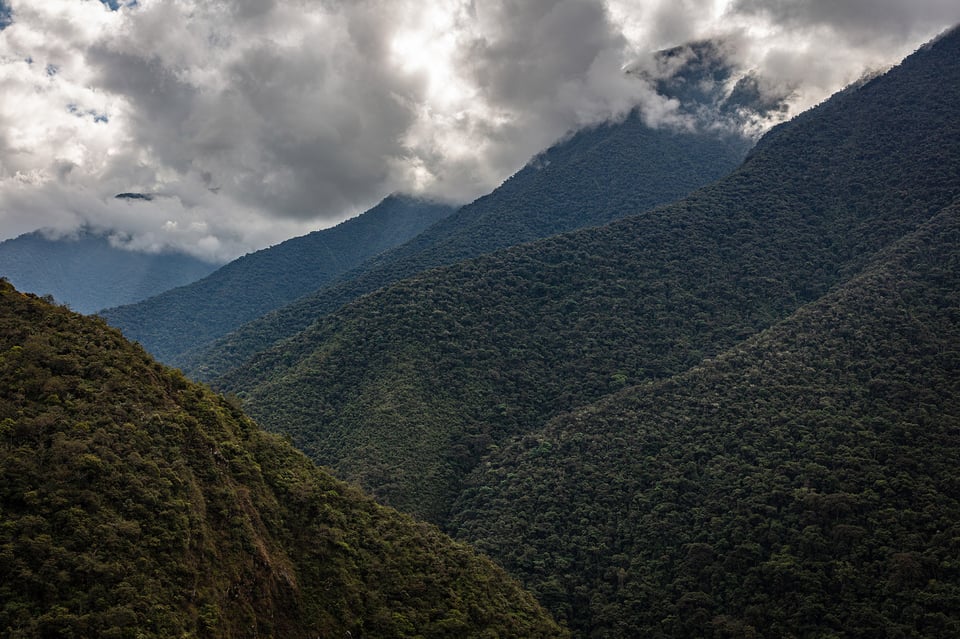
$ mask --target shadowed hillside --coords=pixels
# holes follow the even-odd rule
[[[523,579],[555,614],[568,620],[579,636],[759,637],[808,636],[879,637],[944,637],[960,635],[960,486],[956,471],[960,453],[960,207],[953,206],[885,252],[864,273],[762,334],[672,379],[630,388],[605,401],[554,420],[547,427],[502,449],[476,472],[458,503],[453,528]]]
[[[249,321],[315,290],[374,255],[402,243],[454,211],[454,207],[401,196],[390,196],[373,208],[332,228],[314,232],[239,258],[197,282],[162,293],[139,303],[105,310],[99,314],[162,361],[172,361],[185,351],[213,340]]]

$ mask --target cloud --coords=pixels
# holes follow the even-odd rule
[[[677,103],[623,68],[650,66],[652,51],[707,37],[724,43],[724,54],[737,69],[725,91],[747,74],[754,92],[791,97],[790,114],[818,102],[868,69],[887,66],[960,17],[960,9],[945,0],[894,1],[538,0],[232,0],[141,0],[133,2],[82,0],[0,1],[0,239],[45,226],[68,232],[81,226],[118,231],[118,240],[140,251],[175,246],[206,258],[225,259],[337,221],[367,208],[392,191],[408,191],[453,201],[467,201],[490,190],[542,149],[579,126],[620,117],[637,106],[652,125],[675,124],[684,117]],[[153,200],[117,200],[116,193],[155,194]]]
[[[767,21],[792,29],[827,28],[844,41],[867,47],[876,47],[879,40],[901,41],[929,33],[931,29],[939,29],[956,21],[958,16],[957,3],[952,0],[913,0],[906,2],[894,0],[737,0],[731,6],[731,13],[763,17]]]

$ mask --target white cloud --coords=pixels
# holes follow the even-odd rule
[[[68,232],[82,224],[118,231],[117,240],[140,251],[176,246],[204,256],[224,259],[341,220],[399,189],[463,202],[490,190],[538,151],[577,126],[620,116],[638,104],[652,123],[673,121],[676,106],[621,69],[655,49],[702,37],[724,37],[745,69],[756,68],[765,82],[795,88],[795,110],[817,102],[872,67],[888,65],[960,17],[960,9],[945,0],[873,1],[561,0],[273,0],[142,0],[114,11],[96,0],[11,0],[12,20],[0,33],[0,239],[45,226]],[[157,194],[150,202],[114,199],[122,191]]]

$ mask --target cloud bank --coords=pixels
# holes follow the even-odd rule
[[[790,96],[789,114],[811,106],[867,71],[887,66],[960,19],[960,9],[953,0],[734,0],[420,0],[152,0],[100,2],[96,0],[8,0],[0,8],[0,240],[44,226],[66,234],[81,226],[117,231],[117,242],[136,250],[176,248],[210,259],[224,260],[357,214],[394,190],[463,203],[490,190],[539,151],[574,128],[622,116],[637,106],[653,126],[678,122],[677,104],[626,68],[652,68],[652,51],[706,38],[724,42],[724,51],[767,92]],[[114,197],[130,192],[154,195],[152,200]]]

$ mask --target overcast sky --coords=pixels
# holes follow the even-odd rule
[[[0,0],[0,240],[45,226],[67,233],[83,225],[119,231],[118,240],[140,250],[179,247],[200,256],[222,260],[341,221],[399,190],[463,203],[491,190],[539,151],[573,129],[623,115],[636,106],[654,126],[672,123],[674,105],[624,69],[645,63],[652,51],[700,38],[723,38],[743,70],[755,70],[772,88],[791,91],[791,114],[813,105],[867,72],[888,67],[960,19],[960,2],[947,0],[123,0]],[[124,192],[150,193],[153,201],[114,198]]]

